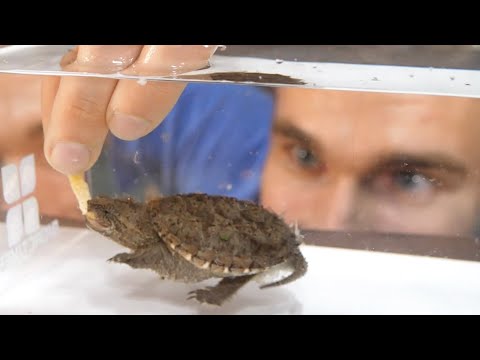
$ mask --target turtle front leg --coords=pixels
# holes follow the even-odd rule
[[[120,253],[109,259],[106,261],[111,262],[125,264],[135,269],[150,269],[153,267],[151,262],[149,261],[148,256],[144,251],[136,251],[132,253]],[[155,270],[158,274],[163,281],[167,276],[167,271],[158,271],[158,266],[155,266]]]
[[[244,275],[246,276],[232,277],[228,277],[224,278],[215,286],[211,287],[207,287],[203,289],[199,289],[192,291],[187,294],[191,295],[186,300],[195,299],[201,303],[205,303],[213,305],[221,306],[224,302],[233,296],[238,290],[252,279],[256,275]]]
[[[135,250],[131,253],[121,253],[108,260],[113,262],[126,264],[135,269],[148,269],[154,271],[163,279],[185,282],[197,282],[205,280],[210,277],[209,273],[205,270],[199,269],[189,262],[181,257],[171,252],[163,242],[157,244]]]

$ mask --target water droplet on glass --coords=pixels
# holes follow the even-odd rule
[[[218,188],[222,190],[227,189],[225,190],[230,191],[233,187],[234,186],[230,183],[227,183],[223,182],[218,185]]]
[[[419,175],[414,175],[412,178],[412,182],[416,184],[420,182],[422,179],[423,178]]]
[[[378,81],[380,80],[376,77],[374,77],[370,80],[374,81]]]
[[[455,77],[454,76],[450,76],[450,80],[453,80],[451,81],[455,80]]]
[[[141,159],[140,152],[138,151],[136,151],[134,155],[134,156],[133,160],[135,164],[139,164]]]
[[[171,70],[171,74],[174,78],[177,74],[179,69],[180,71],[181,67],[182,66],[172,65],[170,66]]]
[[[409,76],[410,78],[414,78],[414,74],[410,74]]]
[[[471,86],[471,84],[469,83],[465,83],[466,86]]]
[[[142,86],[146,85],[147,83],[147,79],[145,78],[139,78],[137,81],[138,84]]]
[[[241,172],[241,177],[245,179],[253,177],[255,174],[253,170],[247,169]]]
[[[274,61],[278,64],[281,64],[285,61],[281,59],[277,59]]]
[[[168,133],[162,133],[160,136],[161,139],[163,143],[168,143],[170,139],[170,134]]]

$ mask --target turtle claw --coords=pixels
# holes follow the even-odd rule
[[[217,305],[217,306],[221,305],[223,301],[217,296],[219,295],[214,292],[216,291],[212,291],[212,287],[207,287],[209,288],[195,290],[188,293],[190,296],[186,299],[189,300],[194,299],[201,303],[204,303],[212,305]]]
[[[107,262],[126,263],[132,256],[131,254],[127,253],[120,253],[108,259]]]

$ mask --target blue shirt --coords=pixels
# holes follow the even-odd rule
[[[273,110],[273,99],[271,94],[263,88],[245,85],[192,83],[188,85],[171,112],[155,130],[146,136],[136,141],[123,141],[111,136],[108,143],[107,152],[114,172],[117,191],[131,194],[139,191],[135,190],[152,184],[164,195],[180,193],[202,192],[210,194],[226,195],[258,202],[261,175],[268,151]]]

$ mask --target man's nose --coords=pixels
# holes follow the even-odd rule
[[[357,185],[353,178],[345,177],[336,180],[329,188],[327,199],[327,203],[318,204],[327,210],[323,212],[325,215],[323,228],[327,230],[346,230],[350,228],[358,204],[356,204]]]

